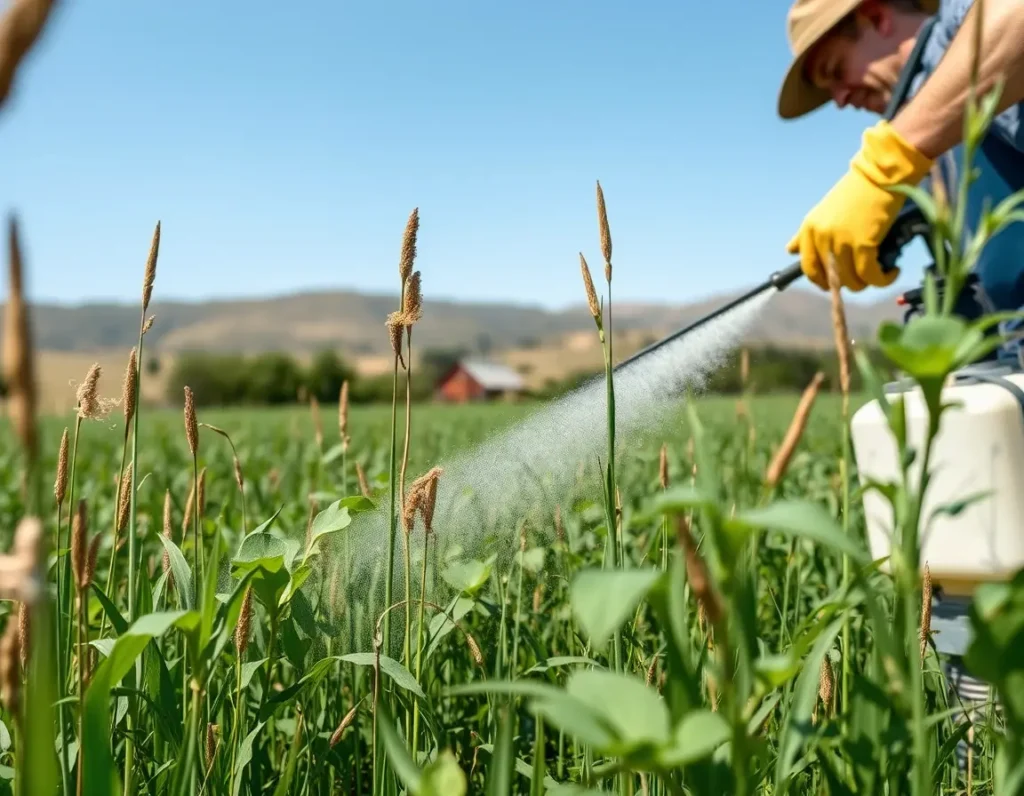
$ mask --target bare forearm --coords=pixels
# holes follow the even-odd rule
[[[962,141],[964,119],[974,61],[974,51],[980,5],[976,0],[941,62],[920,91],[892,121],[893,128],[927,157],[936,158]],[[984,0],[983,40],[978,61],[978,96],[987,93],[1000,78],[1004,81],[998,112],[1024,99],[1024,0]]]

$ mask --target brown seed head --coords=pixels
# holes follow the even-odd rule
[[[824,379],[824,374],[819,371],[815,375],[810,383],[805,389],[782,443],[767,470],[765,480],[768,487],[774,487],[779,483],[798,444],[806,427],[813,405]]]
[[[235,454],[233,458],[234,474],[236,483],[240,491],[244,493],[244,482],[243,473],[240,461]]]
[[[235,644],[239,655],[243,655],[249,643],[249,634],[253,611],[252,604],[252,587],[248,586],[244,595],[235,635]]]
[[[834,690],[834,675],[828,654],[822,660],[819,678],[819,696],[827,711],[830,707]]]
[[[420,271],[417,270],[411,274],[407,280],[403,303],[402,312],[406,326],[410,327],[422,317],[422,304],[421,281]]]
[[[328,747],[333,748],[341,739],[345,731],[351,724],[357,713],[358,703],[348,711],[330,738]]]
[[[358,480],[361,492],[365,497],[370,498],[372,494],[364,471],[360,463],[356,460],[355,465]]]
[[[602,319],[600,305],[587,263],[582,253],[579,253],[580,263],[589,309],[600,329]]]
[[[0,641],[0,698],[7,710],[17,717],[20,713],[21,680],[19,666],[21,656],[18,627],[17,623],[9,620]]]
[[[386,324],[393,351],[399,362],[404,369],[405,363],[403,356],[402,349],[403,345],[402,340],[405,319],[403,312],[393,312],[389,314]]]
[[[10,96],[18,69],[27,53],[38,39],[48,19],[55,2],[51,0],[29,0],[22,2],[11,2],[0,22],[0,107],[4,104]]]
[[[206,765],[208,769],[212,766],[214,761],[217,745],[216,735],[217,731],[217,725],[208,722],[205,741],[205,749]]]
[[[106,412],[98,397],[98,380],[101,376],[102,370],[99,363],[94,363],[90,368],[82,384],[78,387],[76,395],[78,403],[78,416],[83,419],[95,419],[105,416]]]
[[[606,209],[605,201],[602,188],[599,181],[597,183],[597,201],[600,241],[602,252],[605,262],[605,271],[606,281],[610,283],[612,275],[612,267],[611,263],[612,255],[612,244]]]
[[[9,275],[8,298],[4,313],[3,346],[2,350],[3,358],[4,378],[8,389],[8,412],[13,426],[31,462],[35,460],[38,445],[36,421],[36,412],[38,397],[29,314],[23,293],[23,269],[16,222],[13,216],[9,221]],[[3,52],[0,50],[0,70],[3,65]],[[1,85],[0,90],[7,91]]]
[[[135,346],[131,350],[128,364],[126,369],[123,386],[122,397],[122,403],[125,420],[126,432],[128,426],[133,418],[136,407],[137,393],[137,352]]]
[[[23,670],[27,669],[27,663],[31,640],[30,639],[30,610],[28,605],[24,601],[18,603],[18,636],[21,664]]]
[[[119,534],[127,523],[129,517],[130,509],[132,484],[133,480],[133,463],[130,461],[126,468],[124,475],[120,480],[118,500],[118,510],[116,526],[116,530]]]
[[[465,634],[466,641],[475,664],[483,667],[484,661],[480,648],[475,639],[468,631]]]
[[[645,682],[646,686],[650,687],[653,681],[654,675],[656,671],[657,661],[658,659],[656,654],[652,659],[646,673]]]
[[[713,626],[719,625],[723,615],[722,605],[712,583],[706,564],[698,551],[691,533],[689,520],[684,516],[680,516],[677,521],[677,535],[685,553],[687,575],[690,585],[699,604],[703,606],[707,616]]]
[[[740,377],[741,385],[745,387],[747,385],[749,377],[749,350],[745,347],[741,350],[740,369]]]
[[[340,389],[339,400],[339,436],[346,451],[349,443],[348,428],[349,406],[349,384],[348,379],[344,380]]]
[[[65,426],[62,437],[58,459],[57,473],[54,488],[54,494],[58,507],[62,506],[65,499],[68,481],[69,447],[69,432]]]
[[[830,263],[830,267],[827,269],[831,299],[831,317],[839,367],[839,374],[840,388],[845,399],[849,397],[850,387],[850,345],[844,305],[841,295],[841,286],[834,263]]]
[[[399,268],[400,279],[403,287],[413,270],[413,266],[416,255],[416,247],[419,224],[418,208],[414,208],[408,219],[403,236]]]
[[[187,536],[188,531],[192,523],[192,515],[195,510],[196,490],[196,485],[190,478],[190,490],[187,498],[183,517],[182,532],[183,538]]]
[[[150,315],[146,320],[143,326],[142,331],[143,335],[147,334],[153,326],[155,319],[155,315]]]
[[[206,478],[207,468],[203,466],[198,476],[198,509],[200,520],[205,516],[206,500]]]
[[[148,307],[151,299],[155,278],[159,249],[161,225],[159,220],[156,225],[151,243],[151,247],[148,256],[145,270],[143,291],[142,310],[144,315]]]
[[[196,458],[198,447],[198,431],[195,406],[193,393],[190,387],[186,386],[184,388],[185,399],[184,410],[184,417],[186,436],[190,451],[192,456]]]
[[[659,470],[659,478],[660,484],[664,490],[668,487],[669,480],[668,467],[667,444],[663,443],[660,451]]]
[[[102,539],[101,535],[96,534],[91,541],[88,549],[82,589],[84,591],[90,587],[93,581],[95,573],[99,545]]]

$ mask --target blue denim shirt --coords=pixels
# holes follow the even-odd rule
[[[1001,200],[1024,188],[1024,103],[1018,103],[1005,110],[994,119],[983,142],[974,154],[973,164],[979,173],[969,192],[965,218],[967,228],[973,235],[985,203],[994,208]],[[992,237],[982,252],[975,266],[982,288],[995,311],[1024,309],[1024,223],[1014,222]],[[921,52],[920,70],[910,84],[909,96],[916,94],[930,74],[935,70],[960,27],[974,0],[942,0],[933,25]],[[940,160],[945,185],[951,200],[955,199],[963,164],[963,147],[958,145]]]

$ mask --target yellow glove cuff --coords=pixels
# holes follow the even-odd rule
[[[885,119],[863,132],[862,147],[850,163],[851,168],[856,170],[872,183],[884,189],[901,184],[915,184],[926,176],[935,162],[924,155],[902,137]]]

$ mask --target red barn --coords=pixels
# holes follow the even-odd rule
[[[436,396],[441,401],[461,403],[472,401],[481,401],[503,396],[508,397],[520,394],[525,388],[524,380],[516,370],[503,364],[479,361],[460,361],[451,367],[439,380],[436,387]]]

